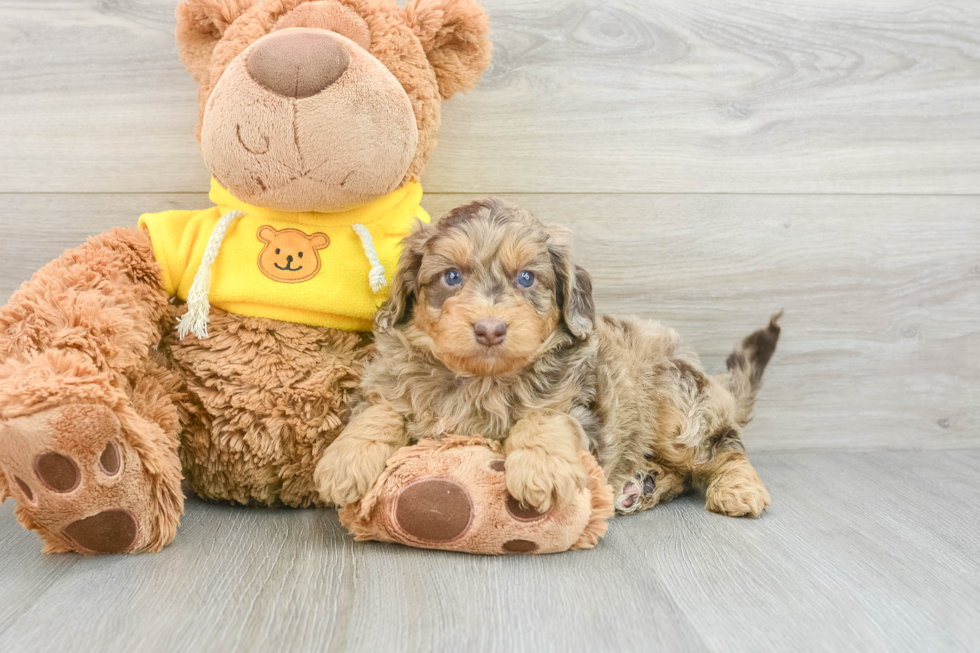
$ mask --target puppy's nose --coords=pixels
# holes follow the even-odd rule
[[[484,318],[474,323],[473,328],[476,339],[480,344],[488,346],[494,346],[502,343],[507,332],[507,325],[502,321],[491,318]]]
[[[343,75],[350,65],[350,56],[345,47],[328,33],[312,32],[288,32],[274,33],[262,38],[249,55],[247,66],[253,78],[268,89],[282,96],[300,99],[312,96],[327,88]]]

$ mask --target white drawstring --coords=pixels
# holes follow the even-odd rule
[[[372,267],[369,273],[369,281],[372,291],[376,293],[388,285],[385,277],[386,271],[377,254],[371,234],[364,224],[355,224],[351,227],[357,233],[361,240],[364,251]]]
[[[212,232],[187,297],[188,311],[178,319],[178,335],[180,339],[185,338],[190,332],[200,339],[208,338],[208,324],[210,307],[209,296],[211,277],[211,269],[230,224],[236,219],[246,215],[242,211],[234,210],[223,215],[220,219]]]
[[[212,232],[187,297],[187,312],[178,319],[178,337],[183,340],[190,332],[200,339],[207,338],[210,307],[209,297],[211,278],[211,269],[215,261],[228,228],[234,220],[245,216],[245,212],[234,210],[222,215]],[[364,224],[355,224],[351,227],[360,238],[365,254],[372,266],[368,278],[372,291],[376,293],[387,286],[386,271],[377,254],[371,233]]]

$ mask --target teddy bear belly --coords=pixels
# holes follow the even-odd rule
[[[182,425],[180,455],[185,477],[191,489],[203,498],[249,504],[275,504],[303,507],[319,503],[313,484],[313,471],[325,448],[338,436],[347,420],[353,393],[360,380],[364,359],[374,349],[368,335],[266,319],[233,315],[212,307],[208,339],[200,340],[190,335],[181,342],[173,333],[160,345],[186,387],[186,395],[178,404]]]

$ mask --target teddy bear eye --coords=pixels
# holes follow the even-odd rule
[[[456,286],[460,284],[462,279],[461,274],[458,270],[454,269],[445,272],[444,279],[447,285],[452,286]]]
[[[280,254],[280,250],[278,247],[275,251],[275,252],[277,255]]]
[[[301,250],[298,254],[298,256],[299,258],[303,258],[303,253]]]
[[[517,280],[519,285],[526,288],[532,286],[534,282],[535,278],[533,273],[529,271],[523,271],[519,273]]]

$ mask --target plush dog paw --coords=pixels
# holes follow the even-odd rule
[[[579,457],[566,458],[559,455],[549,454],[539,449],[522,448],[513,450],[506,457],[506,482],[508,491],[519,504],[533,508],[542,513],[548,511],[554,502],[560,507],[566,505],[587,484],[587,475]]]
[[[356,502],[365,496],[383,471],[390,453],[389,449],[372,443],[366,444],[358,441],[350,442],[339,440],[326,449],[314,472],[314,482],[323,502],[340,507]]]
[[[137,454],[123,439],[119,421],[105,406],[81,404],[63,407],[5,421],[0,429],[0,466],[18,503],[17,516],[25,526],[39,533],[46,541],[45,552],[75,551],[84,554],[132,552],[146,546],[148,535],[142,525],[148,520],[150,511],[149,486]]]
[[[744,516],[757,518],[766,507],[770,505],[771,501],[770,495],[759,478],[745,478],[741,476],[722,477],[713,481],[706,490],[706,509],[713,512],[732,517],[739,517]]]
[[[578,452],[581,466],[586,470],[587,484],[566,506],[552,505],[549,510],[540,511],[522,504],[508,492],[506,480],[512,472],[499,443],[476,437],[451,436],[440,440],[425,440],[395,452],[388,462],[384,474],[361,502],[344,507],[339,512],[340,521],[360,540],[396,542],[418,547],[494,555],[544,553],[591,548],[606,531],[606,520],[612,516],[612,492],[594,458],[584,451]]]

